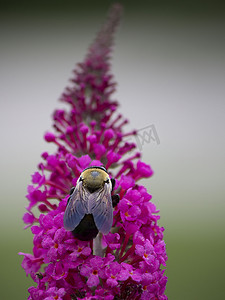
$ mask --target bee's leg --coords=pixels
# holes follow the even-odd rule
[[[67,206],[71,198],[71,196],[75,188],[76,187],[72,187],[70,191],[70,196],[67,201]]]
[[[115,195],[112,195],[112,204],[113,208],[115,208],[119,202],[120,198],[121,197],[117,194],[113,194]]]
[[[70,195],[72,195],[73,191],[74,191],[75,187],[72,187],[70,191]]]
[[[112,190],[112,192],[115,186],[115,179],[113,178],[111,178]]]
[[[70,196],[67,200],[67,206],[71,198]]]

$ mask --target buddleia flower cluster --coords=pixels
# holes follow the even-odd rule
[[[151,177],[153,172],[150,166],[141,161],[139,153],[135,144],[128,141],[136,132],[125,132],[124,127],[128,122],[118,111],[118,102],[111,98],[116,85],[110,70],[110,54],[112,49],[114,32],[119,22],[122,9],[120,5],[114,5],[110,10],[108,18],[89,49],[88,53],[83,62],[77,65],[72,80],[72,86],[66,89],[61,98],[63,102],[67,104],[67,109],[56,110],[53,115],[53,122],[54,132],[47,132],[44,137],[47,142],[56,144],[56,150],[55,154],[42,153],[42,161],[38,166],[38,170],[32,176],[32,184],[28,186],[27,198],[29,202],[23,219],[26,227],[30,227],[33,235],[33,254],[19,253],[24,256],[22,267],[35,283],[29,290],[29,300],[56,299],[104,299],[109,300],[130,299],[163,300],[168,298],[164,295],[167,279],[164,273],[167,258],[163,236],[164,228],[158,225],[159,215],[155,205],[151,200],[152,196],[147,192],[146,188],[139,183],[139,179]],[[120,200],[113,213],[113,225],[109,234],[101,236],[102,256],[93,252],[93,241],[81,241],[75,238],[71,232],[65,230],[63,224],[63,217],[71,188],[76,185],[77,180],[83,170],[91,166],[105,166],[110,176],[116,179],[115,192],[120,195]]]

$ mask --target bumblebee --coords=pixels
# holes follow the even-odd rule
[[[119,201],[119,196],[115,195],[111,196],[111,193],[115,185],[115,179],[110,179],[109,175],[104,167],[93,166],[85,169],[81,174],[77,182],[76,187],[71,188],[70,196],[68,199],[67,206],[64,215],[64,225],[65,229],[72,232],[74,236],[80,240],[85,241],[91,240],[97,236],[98,232],[105,234],[108,234],[112,226],[113,220],[113,207],[115,207]]]

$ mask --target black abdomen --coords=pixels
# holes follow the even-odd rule
[[[92,214],[85,214],[85,215],[79,224],[72,232],[75,238],[76,238],[83,241],[87,241],[91,240],[97,236],[98,232],[98,230],[95,224],[94,219]]]

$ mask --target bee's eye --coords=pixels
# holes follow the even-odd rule
[[[79,181],[83,181],[83,178],[81,177],[80,176]]]
[[[108,179],[104,181],[106,182],[105,183],[109,184],[107,183],[109,183],[109,179]]]

